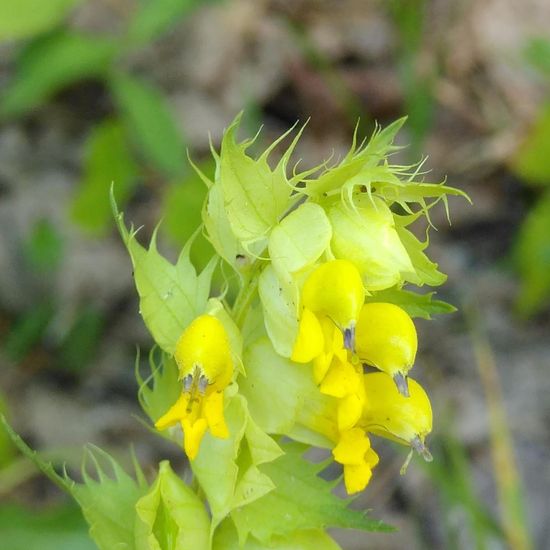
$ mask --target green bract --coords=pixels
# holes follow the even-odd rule
[[[291,176],[288,169],[301,129],[275,163],[270,160],[289,132],[256,157],[248,153],[260,138],[238,141],[239,115],[224,133],[219,153],[212,147],[216,170],[212,181],[195,168],[207,188],[199,228],[210,241],[216,254],[199,273],[189,257],[194,236],[185,244],[175,265],[164,258],[157,248],[155,229],[147,249],[137,241],[135,230],[127,228],[112,198],[114,215],[131,260],[141,314],[155,344],[149,356],[150,373],[142,375],[139,356],[135,366],[141,406],[158,433],[188,453],[193,482],[189,485],[163,460],[155,480],[149,485],[137,465],[135,480],[110,458],[112,476],[98,465],[95,480],[85,473],[83,484],[75,484],[36,457],[11,431],[14,440],[52,479],[75,497],[89,522],[91,535],[101,549],[202,550],[262,549],[331,550],[338,547],[325,530],[331,526],[375,531],[391,529],[386,525],[348,507],[350,501],[336,497],[332,491],[337,482],[326,482],[318,475],[333,459],[314,465],[303,457],[310,445],[328,449],[343,469],[346,488],[350,494],[365,488],[379,459],[366,432],[377,433],[422,447],[428,457],[424,441],[431,427],[431,406],[423,389],[411,381],[411,398],[405,375],[413,365],[392,365],[398,377],[382,372],[383,361],[377,362],[377,389],[367,388],[354,338],[361,333],[361,312],[381,308],[386,312],[375,341],[399,359],[398,341],[416,348],[417,333],[409,316],[429,318],[433,314],[454,311],[451,305],[405,288],[406,284],[437,286],[446,279],[426,254],[427,243],[417,239],[408,226],[427,216],[436,203],[464,193],[444,185],[424,183],[420,178],[420,167],[391,164],[391,155],[399,149],[392,142],[404,119],[374,133],[370,140],[357,144],[356,135],[349,153],[332,168],[327,164]],[[412,425],[419,414],[429,418],[416,442]],[[407,333],[396,334],[395,311]],[[388,423],[385,430],[378,430],[379,418]],[[212,280],[221,281],[221,288],[213,288]]]

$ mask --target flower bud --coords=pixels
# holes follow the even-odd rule
[[[349,260],[356,266],[360,273],[367,291],[386,289],[402,281],[401,273],[414,271],[410,258],[396,231],[392,212],[384,201],[375,197],[354,197],[355,210],[340,202],[329,210],[328,215],[333,231],[331,243],[331,250],[337,258]]]

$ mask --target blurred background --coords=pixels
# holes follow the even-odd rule
[[[121,208],[146,240],[161,217],[161,248],[172,259],[198,224],[205,190],[188,163],[187,152],[207,174],[213,171],[208,142],[218,145],[224,127],[244,108],[244,131],[251,135],[263,124],[259,148],[297,122],[310,119],[295,156],[307,167],[347,151],[357,119],[361,136],[371,134],[375,121],[384,125],[407,113],[409,120],[398,140],[408,147],[399,160],[412,163],[427,154],[428,181],[446,181],[470,194],[473,206],[458,198],[450,201],[452,226],[441,207],[434,211],[430,253],[450,277],[437,296],[455,304],[460,312],[419,321],[420,350],[414,375],[431,394],[436,426],[430,441],[435,460],[428,465],[415,458],[404,478],[399,475],[405,452],[378,440],[374,443],[383,458],[369,487],[355,504],[400,529],[391,536],[335,532],[345,550],[382,549],[548,548],[550,477],[550,7],[548,0],[217,0],[0,0],[0,408],[24,439],[55,462],[78,468],[85,443],[97,444],[127,462],[131,443],[147,472],[164,456],[181,465],[180,452],[149,433],[141,422],[134,371],[136,344],[145,354],[152,343],[139,316],[129,260],[114,226],[107,195],[112,181]],[[13,447],[4,431],[0,431],[0,545],[3,550],[93,549],[78,510]],[[203,241],[194,250],[200,265],[210,253]]]

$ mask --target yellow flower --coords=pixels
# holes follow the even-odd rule
[[[369,439],[364,430],[358,428],[354,428],[349,430],[342,432],[339,440],[332,452],[335,460],[344,465],[344,479],[347,492],[350,494],[356,493],[363,490],[369,482],[372,475],[372,469],[375,467],[379,460],[378,456],[371,447]]]
[[[301,295],[302,307],[318,316],[328,316],[344,334],[344,346],[348,349],[354,351],[355,331],[355,326],[358,314],[364,302],[365,292],[362,280],[359,272],[353,264],[346,260],[333,260],[320,265],[309,275],[304,284]]]
[[[388,303],[367,303],[362,307],[356,327],[356,351],[360,360],[373,366],[390,375],[394,380],[401,394],[408,397],[409,391],[407,385],[407,374],[414,364],[417,348],[417,334],[413,321],[405,311],[396,305]]]
[[[364,376],[364,385],[366,396],[366,402],[359,425],[369,432],[412,447],[427,460],[431,460],[431,456],[425,444],[425,439],[432,429],[432,411],[429,399],[422,387],[414,379],[409,379],[409,398],[400,394],[390,378],[385,373],[369,373]]]
[[[231,380],[233,367],[228,336],[222,324],[216,317],[209,315],[201,315],[192,322],[181,335],[176,345],[175,358],[179,371],[179,377],[183,384],[182,393],[176,402],[155,424],[156,429],[163,430],[179,422],[184,432],[184,450],[191,460],[195,458],[198,452],[201,441],[208,428],[214,437],[225,438],[229,436],[223,413],[224,408],[223,391]]]

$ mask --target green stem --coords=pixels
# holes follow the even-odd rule
[[[246,314],[251,303],[255,296],[258,286],[258,266],[254,264],[248,276],[244,279],[242,288],[238,294],[233,306],[232,311],[234,320],[238,327],[242,328]]]

